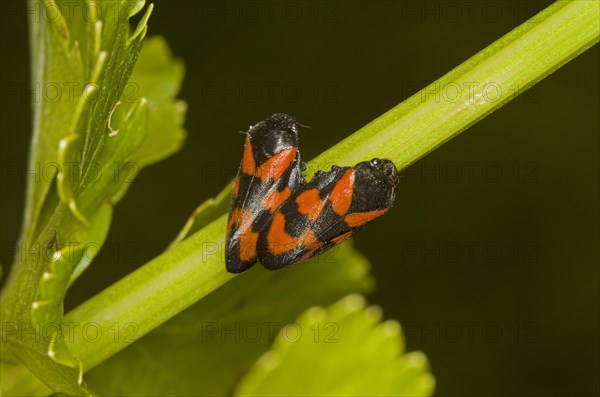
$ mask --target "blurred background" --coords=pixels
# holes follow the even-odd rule
[[[528,91],[404,171],[395,208],[355,238],[356,245],[370,259],[378,287],[368,300],[382,307],[386,318],[396,318],[403,324],[408,350],[423,350],[430,361],[439,396],[585,396],[599,393],[599,243],[599,54],[598,45],[572,61]],[[165,36],[174,54],[186,63],[186,77],[179,97],[188,102],[187,141],[180,153],[143,171],[118,207],[104,253],[69,291],[67,310],[159,254],[177,233],[197,205],[220,191],[235,175],[241,157],[243,138],[238,132],[276,112],[289,112],[310,128],[301,132],[301,152],[309,160],[461,63],[550,4],[546,1],[423,2],[417,1],[296,1],[240,2],[156,0],[148,34]],[[3,15],[1,27],[2,114],[0,118],[2,162],[19,164],[20,175],[2,174],[1,204],[2,265],[10,265],[21,222],[30,130],[28,58],[26,13]],[[7,82],[22,87],[16,93],[5,90]],[[128,260],[112,261],[115,252]]]

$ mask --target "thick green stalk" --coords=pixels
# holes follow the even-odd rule
[[[179,243],[163,254],[108,288],[66,315],[65,322],[82,325],[81,327],[93,322],[102,327],[103,337],[91,343],[80,337],[82,333],[76,328],[74,343],[70,348],[81,358],[85,368],[91,368],[126,346],[134,339],[142,336],[234,277],[224,270],[224,235],[226,219],[222,216],[199,232]],[[118,328],[119,336],[115,337]]]
[[[331,164],[351,164],[374,157],[385,157],[394,161],[400,169],[415,161],[507,102],[579,54],[598,42],[600,2],[593,1],[557,2],[497,41],[441,78],[325,152],[308,164],[310,170],[327,168]],[[83,361],[84,370],[88,370],[128,345],[122,338],[124,332],[135,330],[136,338],[150,331],[187,307],[216,289],[233,277],[224,270],[223,247],[226,219],[224,215],[215,221],[67,314],[65,321],[80,327],[90,324],[101,330],[102,338],[91,342],[81,331],[73,332],[70,350]],[[122,331],[119,337],[115,337],[115,327]]]

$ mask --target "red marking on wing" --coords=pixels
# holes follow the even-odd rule
[[[249,261],[255,258],[257,254],[257,244],[259,233],[255,232],[250,228],[248,228],[241,234],[240,239],[239,248],[240,246],[240,257],[241,261]]]
[[[321,199],[318,189],[309,189],[302,193],[296,198],[296,202],[298,206],[298,211],[303,214],[307,216],[311,221],[315,222],[319,217],[325,205],[325,200]]]
[[[252,146],[250,138],[247,135],[245,146],[242,164],[242,168],[243,172],[250,176],[254,175],[255,169],[256,167],[254,157],[253,158]]]
[[[329,199],[332,203],[334,212],[341,216],[345,215],[349,210],[352,199],[354,184],[354,169],[349,169],[340,179],[335,185],[330,195]]]
[[[235,225],[240,229],[250,229],[251,227],[253,218],[251,210],[245,210],[238,208],[234,208],[232,212],[231,216],[229,220],[227,234],[229,235],[234,225]]]
[[[237,226],[239,233],[239,244],[240,250],[239,254],[242,261],[249,261],[256,257],[256,247],[259,233],[252,231],[252,212],[248,210],[243,210],[236,207],[232,212],[228,225],[227,234],[229,237],[234,226]]]
[[[309,229],[304,233],[300,236],[302,243],[309,251],[309,252],[313,252],[322,246],[324,243],[318,239],[313,230]]]
[[[314,251],[324,244],[317,238],[312,230],[308,230],[298,237],[289,235],[285,230],[285,225],[286,221],[284,215],[280,213],[276,213],[273,218],[273,220],[267,236],[267,240],[269,252],[273,255],[279,255],[292,250],[303,244],[308,250]]]
[[[227,228],[227,236],[229,236],[234,225],[235,225],[239,224],[240,220],[240,212],[239,208],[234,208],[229,219],[229,220]]]
[[[309,235],[307,235],[307,239],[304,243],[308,250],[301,258],[298,262],[301,262],[310,258],[314,255],[316,251],[324,245],[324,243],[318,239],[311,229],[309,232],[308,230]]]
[[[297,149],[295,148],[288,148],[274,155],[261,165],[256,172],[256,176],[263,181],[265,181],[271,178],[276,181],[288,170],[296,155]]]
[[[267,237],[268,249],[274,255],[278,255],[288,251],[297,246],[298,238],[290,235],[284,230],[286,221],[284,216],[280,213],[276,213],[273,218]]]
[[[236,199],[239,193],[240,178],[239,175],[238,175],[235,180],[233,187],[232,194],[233,199]]]
[[[385,213],[388,209],[384,209],[380,210],[370,211],[351,214],[345,217],[344,219],[346,223],[349,227],[358,227],[363,225],[380,216]]]
[[[282,191],[274,190],[265,197],[262,202],[262,205],[271,213],[275,212],[279,208],[281,204],[291,196],[291,190],[287,187]]]

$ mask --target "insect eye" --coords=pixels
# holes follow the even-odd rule
[[[393,185],[397,184],[398,182],[398,172],[394,164],[390,162],[391,163],[386,164],[385,171],[386,175]]]

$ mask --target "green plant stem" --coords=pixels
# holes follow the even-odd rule
[[[406,167],[503,105],[596,43],[599,38],[599,1],[558,1],[498,40],[445,75],[322,154],[311,162],[319,166],[337,163],[351,165],[374,156],[392,159],[400,169]]]
[[[351,164],[374,157],[391,158],[401,170],[507,102],[599,41],[599,1],[564,2],[560,0],[474,56],[441,78],[322,154],[308,164],[310,173],[333,164]],[[94,324],[100,328],[104,337],[95,342],[86,341],[82,332],[74,332],[70,350],[83,361],[84,370],[88,370],[128,345],[114,337],[114,329],[131,323],[138,327],[135,338],[142,336],[234,277],[225,272],[223,246],[227,218],[223,216],[68,313],[65,319],[66,323]]]
[[[83,358],[84,368],[91,368],[112,355],[111,350],[117,351],[127,346],[133,339],[145,334],[172,317],[234,277],[224,270],[224,229],[227,217],[223,216],[217,220],[150,262],[105,290],[66,315],[65,322],[83,325],[92,322],[102,326],[102,334],[110,336],[91,343],[76,335],[73,345],[69,347]],[[122,337],[115,338],[115,326],[121,330]],[[112,348],[106,349],[107,343]]]

